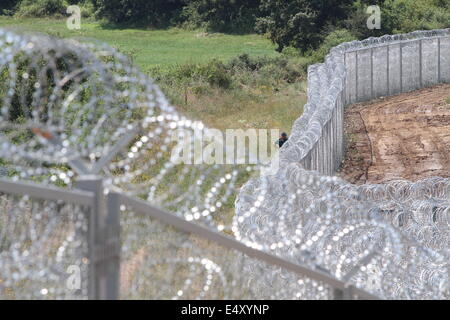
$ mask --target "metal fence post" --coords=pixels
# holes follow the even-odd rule
[[[108,258],[106,261],[106,280],[107,284],[105,293],[108,300],[115,300],[119,299],[120,263],[120,254],[121,250],[120,243],[120,194],[112,192],[107,195],[107,217],[106,248],[108,253]]]
[[[353,286],[351,285],[348,286],[342,289],[340,288],[334,288],[333,293],[334,300],[354,300],[355,296],[353,290]]]
[[[400,67],[399,72],[400,70],[400,90],[401,94],[403,91],[403,44],[401,43],[399,44],[400,50],[399,67]]]
[[[118,230],[119,213],[119,203],[117,195],[108,196],[108,203],[106,204],[104,193],[103,182],[100,177],[92,175],[81,176],[77,183],[77,188],[83,190],[93,192],[95,196],[94,205],[91,210],[88,222],[88,252],[89,256],[88,299],[97,300],[118,299],[118,277],[120,258],[119,259],[120,246]]]
[[[373,56],[373,47],[371,47],[370,50],[370,68],[371,86],[371,99],[374,99],[374,73]]]
[[[353,102],[359,102],[358,96],[359,98],[358,91],[359,87],[358,83],[359,79],[358,74],[358,60],[359,52],[357,51],[355,51],[355,78],[356,76],[355,85],[355,101]]]
[[[423,41],[421,38],[419,41],[419,72],[420,84],[420,88],[424,87],[423,86],[423,52],[422,54],[423,46]]]
[[[387,58],[386,63],[387,77],[387,91],[386,95],[389,96],[390,94],[390,45],[387,45]]]
[[[437,60],[438,66],[438,83],[441,83],[441,38],[439,38],[437,39],[438,43],[437,45],[438,47],[438,52],[437,57],[438,55],[438,62]]]

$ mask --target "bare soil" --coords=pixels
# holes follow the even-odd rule
[[[345,129],[347,145],[346,156],[338,175],[353,184],[380,183],[396,179],[404,179],[415,181],[431,176],[450,177],[450,83],[393,96],[382,98],[369,102],[347,106],[345,114]]]

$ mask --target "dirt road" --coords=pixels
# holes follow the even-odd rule
[[[347,140],[347,149],[346,158],[338,175],[350,182],[358,184],[371,183],[379,183],[400,178],[415,181],[430,176],[450,177],[450,83],[395,96],[383,98],[366,103],[357,104],[347,107],[345,118],[345,128]]]

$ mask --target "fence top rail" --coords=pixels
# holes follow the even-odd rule
[[[400,40],[384,43],[378,44],[374,44],[370,46],[366,46],[358,48],[353,48],[345,51],[344,53],[353,53],[353,52],[369,50],[376,48],[392,46],[397,45],[401,45],[410,43],[423,41],[436,40],[446,38],[450,38],[450,35],[437,35],[439,36],[434,36],[430,37],[413,39]]]
[[[181,231],[194,234],[198,236],[213,242],[221,246],[238,251],[248,256],[282,268],[310,278],[311,279],[325,283],[336,289],[343,290],[350,290],[358,297],[364,299],[378,300],[380,298],[376,296],[337,279],[326,273],[319,270],[313,270],[307,267],[297,264],[285,259],[257,249],[252,248],[237,240],[228,236],[219,233],[197,224],[187,221],[182,218],[151,205],[145,201],[119,193],[113,193],[120,198],[120,203],[131,208],[137,213],[142,215],[146,215],[159,221],[167,224]]]
[[[0,192],[3,193],[17,195],[27,195],[33,198],[44,200],[57,201],[61,201],[72,204],[86,206],[92,206],[94,202],[94,193],[75,190],[66,190],[59,188],[26,182],[18,182],[5,179],[0,179]]]

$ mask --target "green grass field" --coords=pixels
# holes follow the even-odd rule
[[[133,53],[134,62],[144,70],[157,66],[163,67],[174,64],[193,63],[200,63],[215,59],[226,61],[240,54],[245,53],[254,56],[268,56],[272,57],[279,54],[274,50],[274,45],[267,39],[255,34],[241,35],[229,35],[217,33],[207,34],[199,30],[195,31],[189,31],[181,29],[154,30],[132,29],[121,29],[102,27],[98,22],[81,20],[81,30],[69,30],[66,26],[66,20],[31,18],[22,19],[0,16],[0,26],[22,31],[46,33],[55,36],[98,40],[109,44],[126,53]]]

